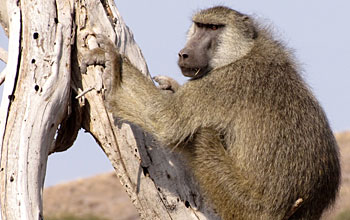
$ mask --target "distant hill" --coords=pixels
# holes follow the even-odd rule
[[[340,189],[339,196],[333,209],[327,212],[324,219],[331,220],[350,220],[350,131],[346,131],[348,132],[337,133],[335,136],[337,140],[340,150],[341,159],[342,175],[342,184]]]
[[[114,172],[98,175],[94,177],[82,179],[46,188],[44,191],[44,215],[46,220],[48,218],[60,220],[64,217],[71,216],[80,217],[79,220],[85,219],[108,220],[136,220],[140,219],[138,214],[131,202],[127,194],[122,187]],[[70,220],[74,218],[66,218]],[[93,218],[94,216],[99,218]]]
[[[44,216],[50,219],[63,219],[63,216],[72,216],[65,219],[74,219],[73,216],[80,220],[84,219],[105,220],[135,220],[140,219],[128,196],[120,184],[118,179],[114,173],[108,173],[93,177],[74,181],[46,188],[44,191]],[[342,164],[342,186],[340,190],[339,197],[334,208],[326,213],[323,220],[350,220],[350,131],[336,134],[336,138],[338,142],[340,149]]]

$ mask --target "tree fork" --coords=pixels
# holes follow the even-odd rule
[[[127,56],[140,71],[149,77],[148,69],[141,52],[135,42],[129,29],[124,23],[112,0],[101,1],[93,0],[74,0],[56,1],[52,0],[22,1],[17,6],[16,1],[7,0],[6,10],[0,10],[0,22],[5,28],[9,27],[9,52],[4,93],[0,111],[1,164],[0,171],[0,187],[1,217],[6,220],[23,219],[43,219],[42,192],[48,154],[65,150],[73,144],[78,130],[82,127],[93,136],[110,160],[123,186],[143,219],[219,219],[204,201],[192,176],[177,154],[170,152],[161,146],[151,137],[138,128],[130,124],[117,122],[104,107],[103,92],[103,83],[101,77],[102,66],[88,67],[87,73],[81,74],[79,64],[82,52],[97,46],[94,34],[102,34],[108,37],[118,45],[119,52]],[[7,11],[9,20],[3,15]]]

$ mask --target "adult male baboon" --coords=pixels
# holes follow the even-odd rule
[[[104,76],[104,82],[107,89],[106,96],[106,105],[118,117],[136,124],[152,134],[160,141],[168,146],[184,149],[188,163],[197,179],[203,192],[223,219],[265,219],[302,219],[306,220],[319,219],[322,213],[335,199],[340,181],[340,170],[337,145],[324,113],[299,74],[298,68],[288,50],[278,41],[274,40],[269,31],[258,25],[248,16],[226,7],[213,7],[199,12],[193,16],[193,23],[188,34],[188,41],[185,47],[179,54],[179,65],[184,75],[191,77],[190,81],[180,87],[173,94],[163,93],[125,58],[118,54],[112,43],[102,36],[97,36],[101,47],[90,52],[84,62],[88,64],[101,60],[106,54],[106,70]]]

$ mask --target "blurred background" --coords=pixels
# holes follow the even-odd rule
[[[333,131],[338,132],[350,129],[350,103],[349,99],[350,89],[350,30],[349,26],[350,16],[350,2],[346,0],[329,1],[325,0],[310,0],[306,1],[300,0],[289,1],[269,0],[265,1],[255,0],[215,1],[182,0],[172,1],[154,0],[142,1],[116,0],[116,4],[124,20],[134,33],[135,38],[143,53],[152,76],[157,75],[168,75],[182,83],[186,81],[176,64],[178,51],[184,46],[186,39],[186,32],[191,23],[191,15],[201,9],[216,5],[224,5],[253,16],[265,24],[273,26],[274,32],[278,39],[282,39],[287,45],[295,51],[295,55],[301,64],[303,71],[303,75],[323,107],[328,117]],[[77,140],[72,148],[65,152],[52,154],[49,158],[45,186],[49,186],[79,178],[90,176],[114,170],[107,158],[91,136],[81,131]],[[1,28],[0,35],[0,47],[7,49],[8,40]],[[6,66],[0,61],[0,72]],[[0,86],[0,96],[4,87]]]

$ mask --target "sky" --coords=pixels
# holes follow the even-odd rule
[[[217,5],[225,5],[246,14],[251,15],[264,24],[272,26],[276,37],[286,43],[287,47],[292,48],[303,70],[302,74],[327,114],[332,129],[336,132],[350,130],[350,42],[350,0],[337,0],[333,1],[325,0],[295,0],[291,1],[269,0],[264,1],[256,0],[217,1],[185,0],[170,1],[158,0],[139,1],[125,0],[116,0],[117,7],[124,20],[134,34],[136,41],[140,47],[146,60],[152,76],[159,75],[168,75],[183,84],[186,80],[177,66],[177,55],[186,42],[186,33],[191,23],[191,15],[201,9]],[[45,187],[79,178],[87,177],[114,170],[107,158],[91,136],[82,130],[76,142],[68,151],[51,155],[48,162]],[[0,47],[7,49],[7,40],[1,29],[0,34]],[[0,72],[6,65],[0,61]],[[0,89],[1,96],[3,85]]]

